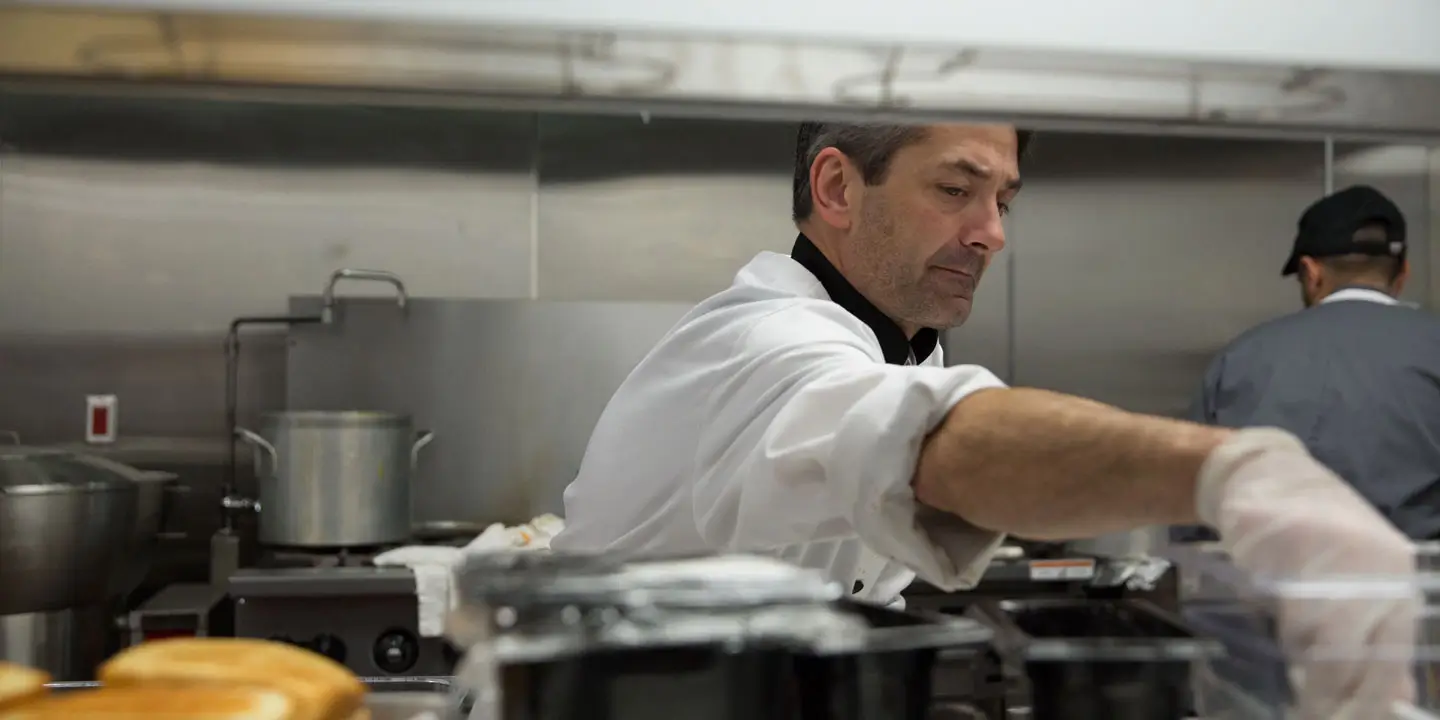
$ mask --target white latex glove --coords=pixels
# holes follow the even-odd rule
[[[1415,575],[1414,546],[1341,479],[1312,458],[1298,439],[1287,432],[1268,428],[1239,431],[1206,458],[1197,481],[1197,511],[1201,519],[1219,532],[1221,543],[1236,565],[1254,577],[1286,581],[1337,580],[1337,591],[1329,597],[1283,597],[1279,602],[1280,641],[1289,659],[1299,717],[1320,720],[1374,720],[1391,717],[1394,702],[1412,702],[1415,693],[1411,665],[1421,605],[1411,579]],[[1368,597],[1343,597],[1338,580],[1365,576]]]

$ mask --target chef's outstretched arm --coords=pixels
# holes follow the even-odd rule
[[[1371,555],[1404,563],[1409,544],[1344,483],[1310,457],[1298,439],[1279,430],[1229,430],[1125,412],[1096,402],[1038,390],[1012,389],[980,366],[904,367],[883,364],[862,338],[863,325],[832,303],[784,308],[754,325],[714,363],[695,368],[709,384],[701,436],[688,478],[695,528],[710,547],[735,552],[763,551],[858,537],[872,551],[907,566],[936,587],[955,589],[975,583],[1005,533],[1044,539],[1083,537],[1149,525],[1203,523],[1218,530],[1224,547],[1248,555],[1240,565],[1253,572],[1330,563],[1337,531]]]
[[[1239,569],[1262,583],[1272,580],[1332,582],[1337,577],[1366,590],[1350,597],[1298,594],[1279,603],[1279,637],[1291,664],[1297,717],[1376,718],[1391,716],[1393,703],[1413,703],[1412,661],[1423,600],[1408,581],[1414,574],[1413,546],[1346,483],[1313,459],[1296,436],[1273,428],[1229,430],[1125,412],[1093,402],[1039,390],[994,388],[975,391],[954,405],[923,445],[913,485],[918,501],[952,513],[981,528],[1040,538],[1094,535],[1141,525],[1203,521],[1219,530],[1220,545]]]
[[[1040,540],[1088,537],[1148,525],[1196,523],[1196,479],[1205,460],[1233,431],[1125,411],[1096,402],[1042,390],[997,388],[975,392],[956,404],[923,445],[913,485],[918,500],[927,505],[959,516],[981,528]]]

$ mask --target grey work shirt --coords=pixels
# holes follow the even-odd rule
[[[1415,540],[1440,537],[1440,319],[1370,288],[1346,288],[1332,294],[1315,306],[1256,327],[1235,340],[1210,363],[1190,419],[1224,427],[1275,426],[1297,434],[1315,457],[1350,483],[1401,530]],[[1215,536],[1204,528],[1174,528],[1172,538],[1178,541],[1211,540]]]

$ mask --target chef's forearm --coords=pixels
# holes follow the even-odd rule
[[[923,503],[955,514],[980,527],[1032,539],[1066,539],[1088,537],[1147,525],[1195,523],[1195,479],[1206,455],[1228,435],[1227,430],[1129,412],[1076,397],[1034,389],[996,389],[977,392],[959,403],[925,442],[914,482],[917,498]]]

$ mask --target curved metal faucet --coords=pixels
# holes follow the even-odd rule
[[[344,268],[335,271],[331,276],[323,292],[322,299],[321,322],[325,324],[332,324],[334,315],[333,310],[335,302],[335,286],[341,279],[362,280],[389,283],[395,287],[397,294],[397,306],[403,310],[407,307],[408,296],[403,282],[398,275],[387,271]]]

